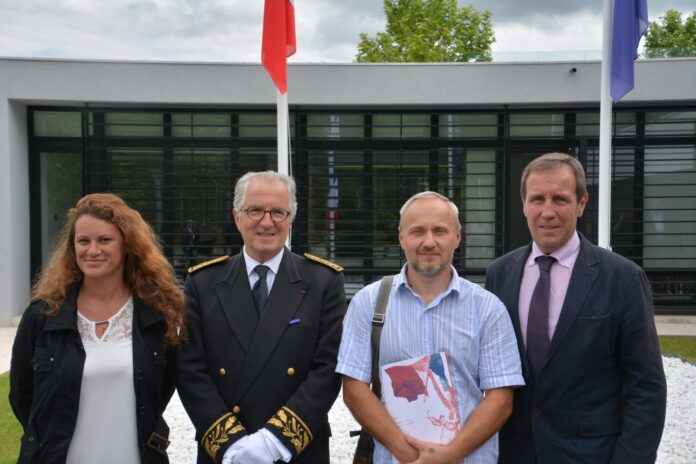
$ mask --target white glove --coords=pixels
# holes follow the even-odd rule
[[[237,457],[240,447],[248,440],[250,436],[248,435],[243,437],[237,441],[226,450],[223,456],[222,464],[237,464],[238,462]]]
[[[238,451],[232,464],[272,464],[277,460],[281,459],[282,455],[272,442],[266,439],[262,429],[249,436],[247,441],[238,448]]]

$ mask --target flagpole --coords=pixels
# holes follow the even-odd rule
[[[277,172],[282,174],[289,175],[289,168],[288,155],[289,151],[288,124],[288,99],[287,92],[283,93],[276,89],[277,97]],[[291,228],[287,236],[285,244],[287,248],[291,248]]]
[[[600,104],[599,168],[598,201],[598,246],[607,249],[611,249],[610,235],[611,213],[611,165],[612,143],[612,102],[610,94],[611,63],[612,57],[612,30],[613,0],[604,0],[604,12],[601,75]]]
[[[288,98],[287,93],[282,93],[276,89],[277,97],[277,169],[279,173],[289,175],[289,141],[288,132],[289,123]]]

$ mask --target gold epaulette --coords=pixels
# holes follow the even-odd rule
[[[188,268],[188,273],[190,274],[195,272],[201,269],[217,263],[223,262],[229,259],[229,255],[224,255],[226,256],[219,257],[199,264]]]
[[[324,265],[332,269],[337,272],[341,272],[343,271],[343,267],[339,265],[325,259],[316,256],[309,253],[304,253],[304,257],[308,259]]]

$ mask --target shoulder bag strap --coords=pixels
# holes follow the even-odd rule
[[[392,283],[394,278],[393,274],[382,278],[375,308],[372,319],[372,334],[371,338],[372,360],[372,390],[379,399],[381,396],[381,384],[379,374],[379,354],[381,334],[385,319],[385,315],[389,299]]]

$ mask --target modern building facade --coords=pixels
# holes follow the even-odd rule
[[[345,267],[348,295],[385,274],[397,271],[404,261],[397,242],[398,208],[412,193],[429,189],[448,195],[459,207],[464,232],[454,262],[461,275],[482,283],[487,265],[495,258],[529,240],[519,193],[519,177],[526,163],[544,152],[561,151],[575,155],[586,168],[591,200],[578,229],[596,243],[600,64],[596,62],[499,64],[311,64],[290,66],[291,169],[298,182],[299,211],[292,230],[292,249],[330,258]],[[5,225],[0,231],[0,251],[6,262],[0,269],[0,325],[6,325],[27,306],[31,281],[46,261],[69,206],[85,193],[114,191],[136,207],[158,232],[167,255],[183,275],[186,267],[209,257],[238,252],[241,240],[231,219],[233,185],[243,172],[276,168],[275,91],[261,65],[0,59],[0,213]],[[636,64],[637,88],[614,108],[612,180],[612,249],[644,267],[650,279],[658,313],[695,313],[696,307],[696,59],[644,60]]]

